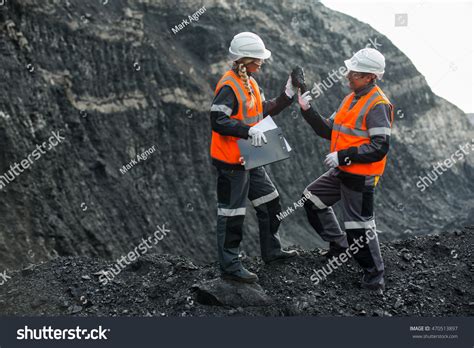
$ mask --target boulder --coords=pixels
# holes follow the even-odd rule
[[[196,293],[196,301],[205,305],[212,305],[237,307],[260,306],[267,306],[272,302],[263,289],[259,284],[247,284],[233,281],[225,280],[221,278],[217,278],[203,282],[193,286],[193,289]]]

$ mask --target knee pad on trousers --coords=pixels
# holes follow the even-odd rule
[[[232,217],[228,217],[226,223],[225,238],[224,243],[224,247],[229,249],[232,248],[236,248],[239,246],[243,236],[243,225],[245,216],[234,216]]]
[[[280,197],[279,196],[274,199],[266,203],[267,208],[270,215],[276,215],[280,213],[281,211]]]
[[[317,209],[315,205],[309,200],[305,200],[304,203],[304,207],[307,212],[308,210],[309,209]]]
[[[278,195],[278,197],[271,201],[267,203],[268,209],[271,219],[270,218],[271,229],[274,235],[277,232],[280,225],[280,221],[277,216],[277,215],[281,213],[281,209],[280,198]]]
[[[323,233],[324,231],[324,227],[317,213],[321,211],[321,209],[317,208],[311,201],[307,200],[304,202],[304,206],[307,216],[309,222],[318,233]]]
[[[374,194],[373,190],[368,192],[363,192],[362,197],[362,203],[361,216],[366,217],[371,217],[373,216],[374,208]]]
[[[217,200],[218,202],[226,205],[230,204],[232,186],[230,180],[226,177],[222,175],[219,175],[217,179]]]
[[[274,199],[257,207],[256,207],[258,219],[268,219],[270,225],[270,229],[273,234],[277,233],[280,223],[280,221],[277,216],[281,213],[280,197],[279,196]]]

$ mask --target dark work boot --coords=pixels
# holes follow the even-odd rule
[[[254,273],[253,273],[242,267],[242,268],[234,272],[230,273],[223,272],[222,274],[222,278],[226,280],[231,280],[244,283],[251,283],[249,284],[256,283],[258,280],[258,276]]]
[[[383,278],[384,277],[380,275],[372,276],[372,281],[368,280],[370,279],[370,275],[368,273],[364,272],[364,276],[362,276],[361,282],[361,286],[362,288],[367,290],[372,294],[383,295],[383,294],[385,290],[385,284]]]
[[[297,251],[295,250],[283,251],[285,250],[280,250],[280,252],[268,258],[264,259],[265,264],[271,264],[275,263],[284,262],[293,258],[299,255]]]
[[[367,290],[372,294],[379,295],[383,295],[385,290],[385,286],[383,285],[370,285],[363,283],[362,282],[361,287],[366,290]]]
[[[334,242],[329,242],[330,246],[329,250],[321,252],[321,256],[322,255],[329,259],[333,257],[337,257],[341,254],[346,252],[347,248],[342,247],[338,245]]]

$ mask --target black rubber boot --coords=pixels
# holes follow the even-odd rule
[[[226,280],[230,280],[245,283],[251,283],[249,284],[256,283],[258,280],[258,276],[254,273],[251,272],[244,268],[242,268],[237,271],[232,273],[222,273],[222,278]]]
[[[366,273],[361,279],[361,287],[364,289],[368,290],[371,294],[382,295],[384,295],[383,294],[385,290],[385,284],[384,282],[376,284],[374,282],[373,284],[368,281],[370,279],[370,275]],[[378,276],[379,275],[375,276],[378,277]]]
[[[321,253],[321,255],[322,255],[329,259],[333,257],[337,257],[341,254],[346,252],[347,248],[340,247],[340,246],[333,242],[330,242],[330,249],[327,251]]]
[[[270,264],[284,262],[293,258],[299,255],[297,251],[295,250],[285,251],[281,250],[281,252],[263,261],[267,264]]]
[[[385,290],[385,285],[370,285],[363,283],[361,283],[361,287],[366,290],[369,291],[370,294],[379,295],[383,295]]]

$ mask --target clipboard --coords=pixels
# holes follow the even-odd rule
[[[262,147],[256,147],[251,144],[251,139],[239,139],[237,142],[243,161],[242,163],[247,171],[248,170],[276,162],[284,160],[289,158],[291,149],[289,145],[284,137],[281,129],[278,127],[264,132],[268,143],[263,143]]]

